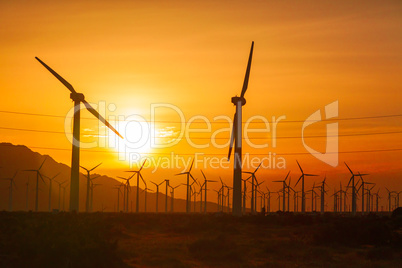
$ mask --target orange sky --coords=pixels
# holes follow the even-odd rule
[[[286,115],[287,121],[302,121],[317,110],[334,101],[339,100],[339,118],[401,114],[402,54],[402,5],[400,1],[356,1],[350,2],[318,1],[301,2],[293,1],[203,1],[196,4],[182,1],[91,1],[84,3],[76,1],[2,1],[0,7],[1,43],[0,88],[2,95],[2,111],[22,112],[65,116],[72,106],[68,90],[34,59],[36,55],[58,72],[92,103],[116,104],[116,110],[107,115],[124,115],[137,114],[149,121],[151,104],[160,103],[172,104],[181,110],[187,122],[192,116],[201,115],[212,121],[215,116],[233,116],[234,108],[230,101],[232,96],[240,93],[251,41],[255,41],[254,54],[243,122],[256,115],[267,117]],[[285,155],[286,170],[262,170],[260,176],[273,189],[280,187],[269,182],[291,170],[295,180],[299,175],[295,160],[299,160],[308,172],[328,175],[330,182],[334,184],[349,177],[342,161],[346,161],[356,170],[371,173],[370,180],[396,189],[400,187],[401,169],[401,151],[392,152],[339,154],[339,167],[334,168],[309,155]],[[63,134],[30,132],[0,129],[1,141],[33,147],[60,148],[70,149],[71,145]],[[339,151],[352,151],[402,148],[401,133],[396,134],[339,137]],[[64,131],[64,118],[57,118],[0,113],[1,127],[59,131]],[[81,165],[92,166],[104,161],[98,172],[111,175],[125,175],[122,171],[128,169],[128,161],[119,161],[114,149],[94,148],[81,153]],[[383,119],[339,121],[339,134],[349,134],[400,131],[402,117]],[[158,160],[158,153],[194,154],[201,153],[224,157],[228,148],[217,148],[195,149],[185,140],[168,149],[141,148],[137,151]],[[254,144],[268,141],[270,148],[255,149],[245,145],[243,152],[252,154],[283,153],[307,153],[300,138],[294,139],[278,139],[276,148],[272,148],[271,140],[253,140]],[[277,136],[300,136],[302,123],[278,124]],[[70,164],[71,150],[64,150],[32,149],[50,155],[60,162]],[[180,132],[180,125],[176,123],[156,123],[158,135]],[[180,170],[158,170],[152,175],[151,168],[144,171],[148,179],[158,181],[170,176]],[[205,173],[216,179],[220,175],[230,186],[232,170],[207,168]],[[98,132],[96,120],[82,119],[82,134],[90,135]],[[179,121],[179,117],[171,111],[165,110],[157,114],[156,120]],[[306,135],[325,135],[325,123],[319,123],[306,130]],[[309,146],[324,152],[325,138],[307,139]],[[249,137],[271,137],[270,133],[252,133]],[[197,133],[190,136],[209,138],[211,133]],[[220,127],[228,128],[228,124],[213,124],[212,132]],[[224,132],[216,137],[228,138],[230,133]],[[138,127],[125,134],[134,136]],[[92,118],[91,114],[83,112],[81,117]],[[192,124],[191,128],[206,127],[201,124]],[[82,137],[86,141],[94,141],[92,137]],[[111,153],[93,152],[105,149]],[[205,144],[209,140],[194,140]],[[201,177],[197,168],[194,175]]]

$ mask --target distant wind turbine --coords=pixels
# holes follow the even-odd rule
[[[181,173],[175,174],[175,176],[180,175],[187,175],[187,181],[186,185],[187,189],[186,196],[186,213],[189,213],[191,209],[190,204],[191,200],[190,191],[190,176],[194,182],[195,181],[194,177],[191,174],[191,170],[193,166],[194,160],[193,158],[192,164],[187,172],[183,172]]]
[[[1,178],[4,180],[8,180],[10,181],[9,190],[9,210],[10,212],[13,211],[13,188],[17,186],[16,185],[14,181],[15,178],[18,172],[17,170],[14,175],[12,177],[8,178]]]
[[[251,192],[251,211],[252,215],[255,211],[256,209],[255,205],[257,203],[255,202],[256,198],[256,188],[257,180],[255,175],[258,170],[260,167],[262,163],[262,161],[257,168],[252,172],[246,171],[241,173],[250,174],[252,178],[251,183],[252,187]]]
[[[89,212],[90,195],[90,180],[91,182],[90,176],[90,172],[92,171],[101,165],[103,163],[101,163],[90,169],[88,169],[82,166],[79,166],[83,169],[86,170],[87,174],[87,184],[86,201],[86,212]]]
[[[79,166],[80,138],[80,104],[83,103],[88,111],[91,113],[103,123],[120,137],[123,138],[116,129],[95,110],[85,99],[84,95],[81,93],[77,93],[71,84],[68,82],[52,69],[37,57],[34,57],[50,72],[65,86],[70,90],[70,97],[74,102],[73,142],[72,149],[71,175],[70,196],[70,211],[79,211]]]
[[[304,182],[304,177],[307,176],[317,176],[319,175],[309,174],[305,174],[300,165],[298,161],[296,160],[297,163],[300,169],[302,174],[299,178],[296,184],[295,183],[295,187],[299,182],[301,179],[302,187],[302,192],[301,190],[302,196],[302,213],[305,213],[305,199]]]
[[[150,182],[153,183],[156,187],[156,213],[158,213],[158,204],[159,202],[158,203],[159,190],[159,186],[165,182],[166,181],[162,181],[162,182],[158,184],[152,181]]]
[[[272,181],[275,182],[282,182],[283,184],[283,189],[282,187],[283,195],[282,193],[283,197],[283,201],[282,199],[283,203],[283,212],[287,211],[286,210],[285,208],[286,204],[286,190],[287,186],[286,181],[290,173],[290,171],[289,171],[284,180]]]
[[[51,199],[52,187],[52,183],[53,181],[60,173],[56,174],[55,176],[51,177],[51,178],[44,175],[44,178],[45,176],[48,180],[49,178],[49,192],[48,209],[50,213],[51,211]]]
[[[146,188],[146,184],[145,181],[142,176],[141,171],[143,168],[147,160],[148,159],[145,159],[142,165],[139,170],[133,171],[125,171],[127,172],[131,172],[134,174],[132,175],[137,174],[137,179],[136,200],[136,213],[140,212],[139,211],[139,183],[140,177],[143,182],[145,186],[144,188]]]
[[[231,153],[233,146],[235,146],[234,159],[233,188],[233,208],[232,213],[236,216],[242,216],[242,187],[241,183],[242,179],[242,106],[246,104],[244,96],[248,87],[249,78],[252,60],[254,42],[252,42],[246,72],[240,97],[236,96],[232,97],[231,101],[236,107],[236,111],[234,115],[233,125],[228,156],[228,162],[230,159]]]
[[[357,173],[359,174],[354,174],[347,164],[345,162],[345,164],[352,175],[348,183],[347,188],[352,181],[352,186],[351,184],[352,190],[352,215],[356,215],[356,190],[355,179],[354,181],[355,176],[360,176],[369,175],[367,174],[363,174]]]
[[[201,172],[204,178],[204,182],[202,186],[201,185],[201,190],[204,186],[204,213],[207,213],[207,191],[208,191],[207,187],[207,183],[210,182],[218,182],[214,180],[207,180],[206,176],[205,175],[201,169]],[[202,196],[202,191],[201,193],[201,198]]]
[[[35,209],[36,213],[38,211],[38,207],[39,191],[39,179],[40,177],[44,184],[45,182],[42,175],[40,171],[47,158],[46,159],[46,156],[44,160],[38,169],[24,170],[25,171],[36,172],[36,187],[35,204]]]
[[[174,210],[174,190],[180,186],[182,185],[178,185],[174,187],[173,187],[169,185],[169,186],[171,189],[171,201],[172,199],[171,204],[171,211],[173,214]]]

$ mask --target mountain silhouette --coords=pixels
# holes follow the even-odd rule
[[[46,176],[52,177],[59,173],[55,180],[57,182],[70,182],[70,167],[64,164],[56,162],[50,155],[43,155],[33,151],[24,145],[14,145],[10,143],[0,143],[0,210],[7,210],[9,202],[9,180],[1,179],[11,177],[18,171],[15,180],[15,186],[13,190],[13,211],[19,211],[26,210],[26,195],[27,183],[29,179],[28,194],[28,210],[34,210],[35,202],[36,172],[22,171],[28,169],[38,169],[46,157],[46,161],[41,169],[41,173]],[[100,185],[94,188],[93,195],[93,212],[98,211],[112,212],[117,210],[117,189],[112,189],[121,183],[115,179],[101,174],[94,173],[90,176],[101,175],[93,182]],[[49,180],[44,177],[45,183],[39,178],[39,211],[48,211],[49,184]],[[80,212],[85,212],[86,192],[86,177],[84,173],[80,173]],[[59,209],[59,188],[58,183],[53,182],[52,186],[51,209]],[[156,193],[148,192],[147,197],[147,212],[155,212],[156,208]],[[186,202],[184,199],[174,198],[174,212],[185,212],[186,206]],[[129,211],[135,211],[136,187],[132,185],[130,193]],[[158,206],[159,212],[165,212],[165,194],[159,191]],[[65,198],[64,202],[65,210],[69,209],[69,199],[70,189],[68,184],[65,191]],[[213,212],[217,211],[217,203],[208,202],[207,207],[207,212]],[[144,193],[140,187],[140,212],[144,212]],[[60,198],[61,202],[60,209],[63,209],[63,190],[61,190]],[[123,196],[120,194],[120,210],[123,210]],[[200,204],[198,201],[195,206],[196,212],[200,212]],[[170,211],[171,205],[171,198],[169,195],[168,200],[168,211]],[[165,188],[162,186],[160,190],[164,192]],[[191,208],[193,212],[194,205],[192,202]],[[135,182],[133,177],[131,183]]]

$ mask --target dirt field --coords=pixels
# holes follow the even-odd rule
[[[238,218],[222,214],[194,215],[178,214],[129,214],[107,213],[81,214],[60,213],[56,214],[42,213],[0,212],[0,267],[195,267],[310,267],[314,266],[339,267],[398,267],[402,260],[402,218],[370,215],[355,218],[327,215],[308,215],[274,214],[267,216],[249,216]]]

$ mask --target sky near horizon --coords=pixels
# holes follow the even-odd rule
[[[303,121],[317,110],[323,111],[327,104],[338,101],[340,119],[402,114],[401,104],[402,96],[402,3],[397,1],[149,1],[0,1],[0,59],[0,88],[2,95],[0,141],[28,146],[41,153],[50,155],[58,161],[70,165],[71,157],[71,145],[64,134],[14,130],[21,129],[65,132],[65,117],[72,107],[69,91],[35,60],[36,55],[72,84],[77,91],[84,94],[87,101],[104,109],[112,124],[122,129],[133,114],[151,121],[152,105],[171,106],[157,109],[155,120],[155,142],[171,141],[183,131],[183,125],[179,124],[181,114],[189,128],[207,128],[198,115],[213,122],[210,131],[190,134],[193,143],[207,145],[207,148],[197,148],[185,139],[166,149],[150,148],[149,144],[130,151],[156,161],[162,156],[167,157],[171,152],[184,156],[185,162],[196,152],[209,157],[226,158],[230,124],[218,116],[233,117],[234,109],[230,98],[240,94],[251,43],[255,43],[249,86],[245,96],[247,103],[243,108],[243,122],[257,115],[269,120],[270,131],[249,134],[254,144],[268,144],[268,148],[254,148],[244,141],[243,153],[249,153],[260,159],[270,153],[284,154],[285,169],[264,169],[260,174],[267,182],[285,175],[291,169],[295,180],[300,174],[295,159],[299,160],[308,172],[327,176],[334,181],[345,180],[349,177],[344,160],[355,170],[372,174],[370,180],[386,186],[400,187],[402,151],[339,154],[339,167],[332,167],[309,155],[300,138],[282,138],[301,136]],[[351,120],[339,120],[339,152],[402,149],[401,132],[402,117]],[[81,165],[94,166],[103,161],[98,171],[113,176],[122,176],[129,166],[129,161],[118,159],[117,149],[94,147],[81,152]],[[81,122],[82,140],[93,143],[105,130],[84,110]],[[232,169],[230,164],[226,169],[205,168],[207,175],[216,178],[220,176],[231,186]],[[126,140],[135,141],[147,124],[130,123],[128,129],[122,133]],[[146,172],[154,181],[169,177],[182,169],[158,169],[153,175],[151,166]],[[319,122],[305,129],[306,136],[326,135],[326,122]],[[307,138],[306,143],[317,151],[325,152],[325,138]],[[273,143],[272,117],[286,116],[276,128],[276,148]],[[216,148],[209,139],[214,131],[223,130],[217,136],[221,148]],[[261,120],[257,119],[249,125],[252,129],[265,127]],[[23,115],[9,112],[57,115],[62,117]],[[109,138],[100,137],[101,143],[116,139],[113,133],[107,132]],[[119,116],[123,122],[115,123]],[[195,172],[200,179],[199,168]]]

